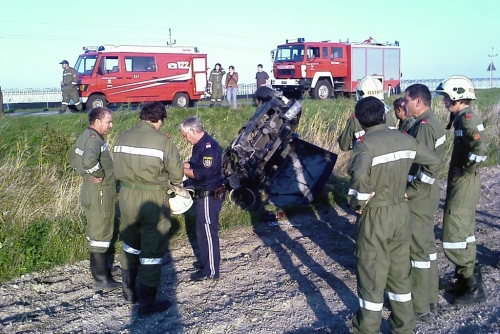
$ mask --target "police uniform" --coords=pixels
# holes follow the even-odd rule
[[[74,104],[78,111],[82,111],[82,106],[80,102],[77,86],[77,82],[78,78],[76,70],[68,66],[63,72],[63,79],[61,88],[62,90],[62,103],[60,111],[61,113],[65,112],[69,104],[70,100],[73,100]]]
[[[210,136],[206,132],[194,146],[193,144],[192,155],[189,161],[190,167],[193,170],[194,178],[190,180],[190,186],[195,189],[194,204],[196,219],[196,228],[197,240],[201,258],[201,270],[204,276],[210,278],[219,278],[220,256],[220,252],[218,232],[219,215],[222,205],[222,198],[216,199],[213,193],[222,186],[222,159],[220,145]]]
[[[101,134],[89,127],[79,136],[69,156],[70,164],[78,173],[82,177],[83,181],[80,192],[80,202],[87,218],[86,236],[90,253],[91,270],[96,284],[107,282],[107,253],[113,236],[114,226],[116,185],[112,159],[108,147]],[[102,179],[101,183],[93,183],[89,181],[91,176]]]
[[[357,259],[357,273],[359,308],[353,319],[354,333],[375,333],[380,331],[384,294],[386,289],[392,311],[389,321],[392,332],[403,333],[411,333],[415,325],[409,278],[410,262],[411,218],[408,206],[404,199],[408,173],[413,162],[421,164],[423,172],[433,177],[442,161],[426,147],[411,137],[398,131],[392,131],[385,123],[369,128],[363,137],[359,138],[354,148],[348,171],[350,178],[350,188],[348,194],[348,201],[353,210],[363,210],[357,221],[356,253]],[[375,195],[370,199],[373,191]]]
[[[211,84],[211,107],[215,103],[220,106],[221,104],[223,92],[222,85],[222,77],[224,76],[225,72],[224,70],[217,71],[214,69],[210,72],[209,81]]]
[[[155,129],[153,125],[145,121],[141,120],[135,127],[119,135],[115,143],[114,152],[115,172],[121,186],[119,194],[120,220],[120,237],[123,242],[121,265],[125,271],[125,275],[135,282],[135,276],[138,271],[138,280],[143,285],[156,288],[160,282],[162,258],[167,250],[168,232],[171,226],[166,189],[167,183],[181,184],[183,175],[182,165],[178,150],[171,139]],[[124,287],[133,289],[134,283],[129,287]]]
[[[477,170],[481,163],[487,159],[487,148],[484,140],[484,127],[480,118],[472,111],[470,107],[466,107],[457,114],[453,121],[454,133],[453,149],[449,169],[446,198],[444,210],[442,239],[444,252],[448,259],[455,264],[458,274],[467,279],[473,275],[476,261],[475,216],[476,207],[480,194],[480,177]],[[462,172],[462,176],[454,179],[452,177],[453,168],[457,168]]]
[[[434,178],[424,173],[418,164],[413,164],[408,177],[407,195],[409,199],[408,203],[413,220],[412,240],[410,249],[411,263],[410,279],[412,286],[412,295],[415,313],[424,314],[429,312],[431,303],[436,304],[439,300],[439,281],[434,231],[434,215],[438,209],[439,197],[439,187]],[[414,122],[408,133],[436,154],[440,159],[444,158],[446,138],[443,125],[430,108],[421,114]],[[443,167],[444,161],[440,166],[439,171]]]
[[[365,132],[362,128],[359,122],[355,116],[353,112],[347,120],[346,124],[343,130],[339,136],[337,141],[341,150],[344,151],[352,150],[356,141],[363,136]],[[385,120],[385,124],[391,129],[396,129],[396,125],[393,117],[387,114],[389,110],[386,110]]]
[[[414,118],[412,117],[406,117],[402,122],[400,119],[398,126],[398,131],[405,132],[407,133],[413,124],[414,122]]]

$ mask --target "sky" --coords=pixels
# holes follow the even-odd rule
[[[488,67],[491,59],[500,71],[500,56],[488,57],[500,53],[500,2],[493,0],[462,0],[446,1],[424,0],[413,1],[381,0],[231,0],[210,1],[192,0],[144,0],[140,1],[114,0],[99,1],[19,0],[0,0],[0,87],[5,88],[33,88],[58,87],[62,76],[61,61],[66,58],[73,67],[84,46],[112,45],[166,45],[169,39],[169,28],[176,46],[195,46],[208,56],[208,66],[213,67],[218,61],[226,70],[231,64],[239,74],[239,83],[254,83],[257,64],[262,63],[266,72],[271,75],[272,64],[270,52],[287,39],[301,37],[309,41],[323,40],[361,42],[372,35],[378,42],[399,42],[401,49],[401,69],[404,79],[441,79],[451,75],[459,74],[474,78],[489,78]],[[497,70],[492,76],[499,77]]]

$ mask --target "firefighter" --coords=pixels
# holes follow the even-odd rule
[[[484,127],[481,120],[470,108],[471,101],[476,99],[474,88],[472,82],[464,76],[452,76],[445,79],[436,89],[436,93],[443,96],[443,103],[446,108],[453,116],[454,140],[448,175],[446,199],[444,208],[442,241],[445,255],[456,267],[455,275],[457,279],[455,288],[448,292],[455,295],[454,304],[465,305],[486,301],[486,296],[484,292],[480,267],[476,264],[475,213],[481,190],[480,177],[477,170],[481,163],[487,159],[487,149],[484,139]]]
[[[342,131],[337,140],[342,151],[352,150],[356,140],[364,135],[364,131],[359,123],[356,119],[354,114],[351,114],[347,120],[344,130]],[[384,96],[383,87],[381,81],[371,76],[366,76],[360,80],[358,85],[356,88],[356,101],[358,101],[369,96],[374,96],[383,102]],[[385,114],[384,119],[389,128],[396,129],[396,125],[392,116],[388,113],[391,108],[385,104]]]
[[[222,79],[225,73],[225,72],[220,63],[216,63],[215,67],[210,73],[209,80],[209,84],[211,92],[211,100],[210,107],[214,107],[214,104],[220,106],[221,104],[223,92],[222,85]]]
[[[393,101],[393,106],[395,115],[399,122],[398,123],[398,131],[405,132],[407,133],[408,131],[411,127],[414,121],[413,117],[407,115],[405,110],[403,106],[404,98],[400,97]]]
[[[436,313],[439,308],[439,281],[434,230],[434,215],[437,211],[439,200],[439,189],[438,184],[433,177],[423,172],[421,166],[414,162],[408,176],[407,196],[409,208],[413,219],[412,239],[410,248],[411,266],[410,277],[413,305],[417,320],[428,322],[432,321],[431,312]],[[408,130],[408,134],[433,151],[442,161],[444,157],[446,137],[443,124],[436,116],[431,108],[431,94],[427,86],[420,84],[413,84],[406,89],[403,104],[407,116],[415,119],[412,127]],[[444,161],[440,166],[439,171],[443,168]]]
[[[114,153],[115,172],[121,186],[119,193],[119,204],[121,215],[120,237],[123,242],[121,258],[123,297],[127,303],[134,303],[139,302],[139,317],[155,312],[162,312],[169,308],[171,304],[168,300],[156,300],[157,288],[160,282],[162,259],[168,247],[168,240],[167,235],[171,226],[170,219],[170,208],[166,205],[167,199],[167,186],[169,182],[175,185],[182,185],[183,171],[178,149],[170,138],[159,131],[167,115],[164,105],[159,102],[147,102],[141,109],[139,116],[140,120],[135,127],[119,135],[115,142]],[[139,283],[139,290],[136,292],[136,276]]]
[[[63,60],[60,64],[62,65],[63,71],[63,80],[61,81],[62,99],[61,109],[60,107],[59,113],[65,113],[71,99],[73,101],[77,110],[78,111],[82,111],[82,106],[80,102],[77,85],[78,76],[76,70],[70,67],[67,60]]]
[[[112,290],[117,288],[121,285],[112,279],[107,265],[110,254],[110,247],[114,229],[116,182],[113,170],[113,162],[106,142],[103,137],[112,128],[112,113],[108,108],[98,107],[91,110],[88,115],[89,126],[78,138],[69,156],[70,164],[79,174],[83,180],[80,192],[80,202],[87,218],[86,235],[90,256],[90,267],[93,278],[93,287],[99,289]]]
[[[421,164],[423,172],[433,178],[441,163],[441,159],[435,155],[426,147],[413,138],[398,131],[392,131],[384,124],[385,106],[380,100],[374,97],[367,97],[358,102],[355,107],[355,115],[366,133],[356,143],[348,170],[350,177],[350,188],[348,194],[348,203],[358,214],[356,243],[357,273],[359,308],[353,319],[354,333],[376,333],[380,332],[384,295],[386,289],[392,311],[389,320],[392,333],[411,333],[415,326],[415,319],[409,282],[410,259],[411,218],[408,206],[405,201],[406,181],[412,162]]]
[[[224,191],[222,187],[222,159],[220,146],[210,135],[204,132],[202,124],[197,117],[188,117],[182,121],[178,129],[184,139],[193,145],[192,155],[189,161],[183,162],[184,173],[189,179],[189,186],[194,189],[197,241],[200,254],[199,270],[191,275],[191,280],[196,281],[219,278],[220,254],[218,231],[219,215],[222,205],[222,196]]]

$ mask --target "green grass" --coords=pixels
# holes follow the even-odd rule
[[[28,115],[20,117],[4,117],[0,119],[0,282],[36,270],[42,270],[57,265],[86,259],[88,255],[85,240],[85,217],[79,205],[80,178],[69,167],[67,159],[69,151],[78,136],[88,125],[86,114],[68,113],[61,115],[42,116]],[[302,139],[338,154],[338,159],[332,175],[323,189],[312,204],[285,208],[276,208],[262,200],[260,207],[250,211],[242,209],[228,201],[224,202],[220,218],[220,228],[222,232],[229,230],[235,226],[247,226],[260,222],[260,216],[265,211],[285,211],[288,216],[309,212],[324,213],[337,203],[345,201],[348,184],[346,168],[351,153],[339,152],[336,140],[347,118],[354,110],[354,100],[340,98],[336,100],[321,101],[303,100],[303,111],[297,131]],[[226,107],[213,108],[197,107],[189,109],[168,109],[168,118],[161,131],[169,134],[180,150],[182,159],[189,159],[192,147],[182,139],[178,131],[178,125],[185,117],[195,115],[201,118],[207,132],[213,135],[223,149],[233,140],[241,127],[253,114],[254,108],[250,105],[240,105],[238,112],[232,112]],[[494,165],[498,163],[499,133],[500,127],[498,113],[492,107],[499,102],[500,89],[477,91],[478,100],[473,103],[473,109],[483,118],[489,157],[483,166]],[[113,114],[113,127],[106,138],[111,149],[118,134],[134,126],[138,119],[138,111],[130,111],[125,105]],[[190,212],[184,216],[177,216],[172,219],[172,242],[194,236],[193,231],[194,217]],[[433,108],[444,123],[448,121],[448,114],[437,97],[433,103]],[[446,142],[448,160],[451,152],[451,135]],[[392,96],[387,102],[391,104],[396,97]],[[121,246],[117,242],[116,249]]]

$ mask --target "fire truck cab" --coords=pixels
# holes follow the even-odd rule
[[[150,101],[161,101],[167,103],[171,102],[174,106],[184,108],[203,97],[207,83],[207,54],[200,54],[195,47],[124,46],[104,45],[97,47],[86,47],[76,62],[75,69],[78,73],[78,83],[79,93],[82,103],[85,103],[88,110],[98,106],[106,106],[111,103],[138,103]]]
[[[275,79],[271,81],[272,87],[281,91],[286,97],[296,98],[301,96],[304,92],[308,91],[310,96],[319,99],[327,99],[333,94],[351,94],[355,92],[355,88],[359,80],[367,75],[371,75],[382,81],[385,90],[399,89],[400,79],[400,52],[399,43],[391,44],[380,44],[372,41],[360,43],[339,42],[337,43],[328,41],[316,42],[305,42],[304,37],[291,40],[287,40],[286,44],[280,45],[271,54],[273,58],[273,74]]]

